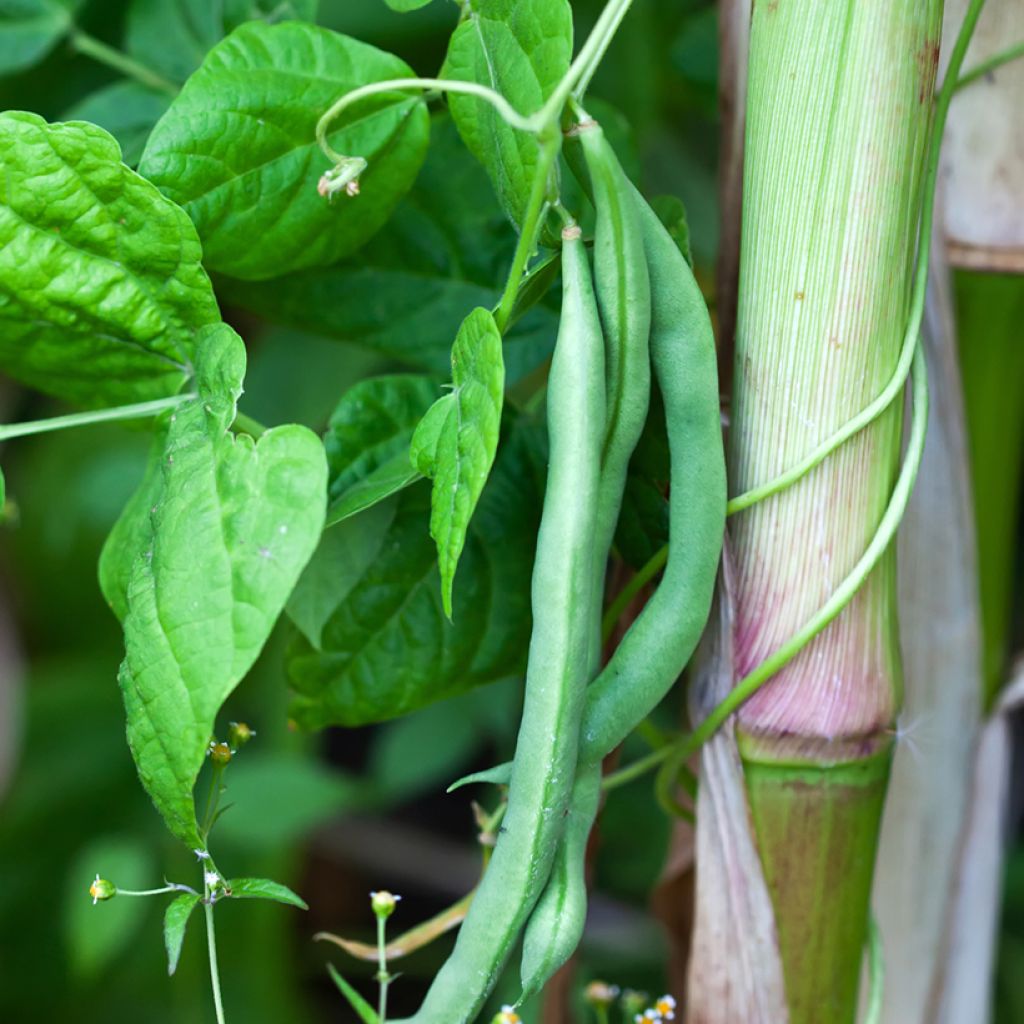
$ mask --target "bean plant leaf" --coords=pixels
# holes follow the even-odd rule
[[[56,0],[0,0],[0,68],[5,76],[29,67],[41,60],[67,31],[71,23],[70,13],[66,5]]]
[[[530,578],[544,475],[543,434],[535,428],[517,424],[506,438],[470,526],[452,604],[459,628],[452,626],[442,610],[436,552],[424,526],[429,515],[429,490],[421,483],[368,511],[338,524],[324,535],[334,559],[345,565],[345,548],[361,566],[356,579],[321,573],[317,598],[322,613],[316,638],[294,635],[287,652],[287,676],[297,692],[290,714],[305,729],[334,724],[353,726],[390,719],[479,686],[519,674],[523,667],[530,628]],[[366,516],[378,518],[376,539],[370,544],[361,525]],[[322,544],[306,572],[311,574],[324,555]]]
[[[354,386],[340,400],[331,418],[325,438],[330,474],[327,525],[332,525],[383,500],[419,479],[421,474],[411,463],[409,449],[414,430],[436,395],[436,385],[430,378],[420,375],[404,374],[365,379]]]
[[[300,21],[273,25],[250,21],[212,49],[151,134],[139,170],[189,213],[200,232],[207,266],[238,278],[260,280],[302,268],[328,265],[356,250],[383,225],[401,197],[411,187],[428,148],[429,118],[421,97],[397,92],[373,97],[342,117],[328,138],[336,151],[361,156],[369,162],[357,197],[342,196],[331,202],[317,194],[317,179],[330,165],[315,142],[316,120],[340,95],[369,82],[412,75],[402,60],[354,39]]]
[[[119,677],[126,707],[129,744],[143,784],[174,835],[195,849],[203,845],[196,822],[192,793],[221,704],[251,667],[320,535],[325,514],[326,462],[320,440],[304,427],[291,425],[268,430],[258,441],[229,433],[244,373],[245,351],[240,338],[223,324],[205,330],[197,354],[198,399],[177,408],[168,421],[158,488],[154,488],[148,531],[131,531],[139,545],[128,583],[124,626],[126,653]]]
[[[239,878],[227,882],[227,886],[231,893],[231,898],[248,899],[261,899],[274,901],[292,905],[304,910],[308,909],[307,903],[286,886],[268,879],[258,878]]]
[[[101,550],[98,569],[101,592],[119,621],[123,622],[128,612],[128,587],[138,553],[147,547],[151,534],[150,516],[160,497],[163,487],[163,466],[167,444],[166,425],[157,430],[148,454],[143,479],[124,506]]]
[[[201,63],[207,52],[225,36],[244,22],[254,20],[277,22],[292,19],[315,20],[317,0],[223,0],[219,3],[212,3],[208,0],[133,0],[129,10],[126,25],[126,48],[132,56],[165,77],[175,82],[183,82]]]
[[[220,319],[210,282],[200,263],[202,253],[195,229],[183,211],[121,162],[117,143],[105,130],[85,123],[50,124],[32,113],[11,112],[0,115],[0,369],[34,388],[86,405],[99,406],[138,401],[177,393],[190,376],[196,331]]]
[[[451,341],[468,309],[496,306],[517,236],[496,202],[486,175],[462,144],[449,117],[434,118],[429,154],[414,187],[385,226],[353,259],[328,268],[294,273],[276,279],[273,286],[223,279],[219,290],[226,299],[270,319],[375,350],[404,365],[440,375],[449,373]],[[537,304],[531,310],[519,305],[515,317],[523,316],[504,334],[507,379],[517,381],[548,358],[557,329],[557,312]],[[547,290],[531,286],[529,296],[539,303]]]
[[[137,166],[152,128],[169,107],[171,100],[169,95],[132,81],[122,80],[101,88],[74,105],[65,115],[67,120],[78,120],[91,122],[111,133],[120,145],[123,161],[130,166]]]
[[[199,900],[199,895],[192,893],[182,893],[167,906],[164,918],[164,939],[168,960],[168,974],[173,976],[178,964],[188,921]]]
[[[573,38],[572,13],[568,0],[470,0],[467,15],[452,35],[442,74],[446,77],[483,84],[502,94],[520,114],[529,115],[539,110],[568,70],[572,55]],[[466,144],[488,172],[503,208],[515,224],[521,224],[532,184],[539,153],[535,137],[509,127],[491,105],[473,97],[451,93],[448,106]]]
[[[364,1024],[380,1024],[379,1016],[370,1005],[344,978],[332,964],[328,963],[327,968],[330,975],[336,986]]]
[[[412,437],[410,456],[419,471],[433,480],[430,532],[437,544],[444,612],[451,620],[453,581],[471,518],[497,452],[504,392],[504,371],[501,336],[490,311],[479,307],[466,316],[452,348],[452,391],[435,402]]]

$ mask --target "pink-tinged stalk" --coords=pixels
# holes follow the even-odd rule
[[[883,388],[894,370],[906,324],[942,13],[941,0],[854,0],[810,5],[792,0],[757,0],[751,28],[739,296],[731,437],[731,492],[738,494],[778,476],[868,404]],[[815,1007],[827,1006],[830,1024],[853,1022],[878,827],[887,779],[891,737],[902,696],[893,550],[889,551],[840,616],[752,698],[739,713],[737,734],[761,856],[778,923],[791,1024],[822,1020]],[[898,471],[903,410],[899,402],[792,488],[738,515],[730,528],[736,566],[735,673],[739,679],[782,645],[819,608],[859,559],[882,518]]]

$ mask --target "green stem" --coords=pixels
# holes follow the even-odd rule
[[[70,37],[71,46],[78,52],[90,57],[138,83],[158,91],[174,96],[179,92],[179,86],[168,80],[114,48],[78,29],[74,29]]]
[[[540,153],[520,234],[504,291],[495,314],[495,323],[502,334],[510,319],[518,292],[530,257],[535,249],[544,213],[547,207],[548,180],[552,167],[560,149],[561,134],[552,130],[547,136],[539,139]]]
[[[0,441],[42,433],[105,422],[145,418],[178,406],[195,398],[194,394],[182,394],[162,399],[94,411],[70,414],[46,419],[4,425],[0,425]]]
[[[1024,56],[1024,40],[1016,44],[998,52],[980,63],[955,80],[953,91],[957,92],[1005,64]]]
[[[209,902],[205,902],[204,907],[209,955],[211,982],[213,991],[215,1010],[217,1024],[225,1024],[225,1018],[220,987],[219,974],[213,916],[213,905]]]
[[[880,932],[876,920],[872,917],[869,923],[869,990],[868,1003],[864,1019],[864,1024],[880,1024],[882,1016],[885,970],[883,950]]]
[[[604,615],[602,622],[602,642],[607,643],[621,615],[640,591],[665,566],[668,555],[668,545],[666,544],[653,555],[644,566],[633,575],[609,606]]]
[[[378,971],[377,978],[379,985],[379,993],[378,1012],[379,1024],[386,1024],[387,995],[390,978],[387,969],[386,924],[386,918],[382,915],[377,916]]]
[[[571,95],[579,102],[621,22],[631,5],[632,0],[609,0],[584,44],[571,65],[567,73],[541,109],[535,116],[542,126],[559,119],[563,107]]]
[[[116,889],[116,894],[120,896],[143,897],[162,894],[170,892],[195,892],[190,887],[177,884],[169,884],[163,887],[147,890],[129,890],[118,887]]]
[[[241,412],[237,412],[231,428],[234,433],[245,433],[257,440],[266,432],[267,428],[258,421],[247,415]]]
[[[223,765],[214,762],[212,766],[211,779],[203,820],[200,832],[205,845],[208,840],[208,836],[214,822],[221,792],[221,781],[224,769]]]
[[[534,118],[520,115],[504,97],[494,89],[472,82],[424,77],[409,77],[370,83],[344,94],[321,116],[316,127],[316,140],[321,149],[332,161],[340,162],[348,158],[334,151],[327,140],[327,134],[331,123],[352,105],[371,96],[404,90],[413,90],[458,93],[474,97],[490,104],[507,124],[515,129],[529,133],[535,133],[538,127]]]

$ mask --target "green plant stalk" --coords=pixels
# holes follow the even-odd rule
[[[195,395],[190,392],[165,398],[123,406],[70,414],[39,420],[0,425],[0,441],[65,429],[69,429],[104,422],[145,418],[150,417],[194,399]]]
[[[869,928],[861,894],[870,888],[891,757],[891,745],[868,758],[833,765],[748,763],[745,777],[767,883],[776,904],[787,908],[777,919],[780,948],[784,964],[797,960],[802,966],[801,972],[786,971],[786,992],[791,1021],[852,1021],[851,1007],[856,1007],[860,966]],[[830,979],[832,983],[823,987],[821,979]]]
[[[149,88],[175,97],[179,91],[179,86],[158,74],[114,48],[76,28],[71,34],[70,41],[73,48],[80,53]]]
[[[792,3],[755,6],[751,33],[744,210],[731,462],[733,494],[754,491],[799,464],[890,387],[916,338],[925,267],[911,286],[914,249],[926,254],[937,140],[926,162],[942,3],[863,1],[805,10]],[[791,1024],[853,1023],[880,818],[888,776],[890,737],[902,692],[895,607],[894,554],[890,548],[847,606],[739,710],[739,738],[758,843],[776,915]],[[736,563],[736,668],[746,681],[825,598],[874,535],[886,511],[899,458],[902,409],[894,403],[790,489],[775,494],[739,517],[733,532]],[[954,60],[937,120],[944,115],[960,65]]]
[[[225,1024],[225,1018],[221,993],[213,915],[213,906],[208,897],[204,903],[211,982],[213,993],[216,1018],[217,1024]]]

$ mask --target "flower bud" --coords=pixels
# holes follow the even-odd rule
[[[370,892],[371,904],[374,914],[379,918],[388,918],[394,911],[397,903],[402,897],[385,890]]]
[[[215,765],[222,767],[227,765],[230,761],[232,756],[232,751],[228,744],[223,742],[211,743],[209,750],[211,758]]]
[[[610,1007],[619,995],[619,987],[599,980],[594,980],[585,987],[584,997],[588,1004],[594,1007]]]
[[[117,894],[117,887],[110,881],[102,878],[97,874],[94,881],[89,888],[89,894],[93,899],[93,904],[111,899]]]
[[[250,741],[257,734],[245,722],[230,722],[228,732],[228,745],[235,752]]]
[[[521,1024],[521,1019],[514,1009],[511,1005],[504,1005],[498,1013],[493,1018],[491,1024]]]

